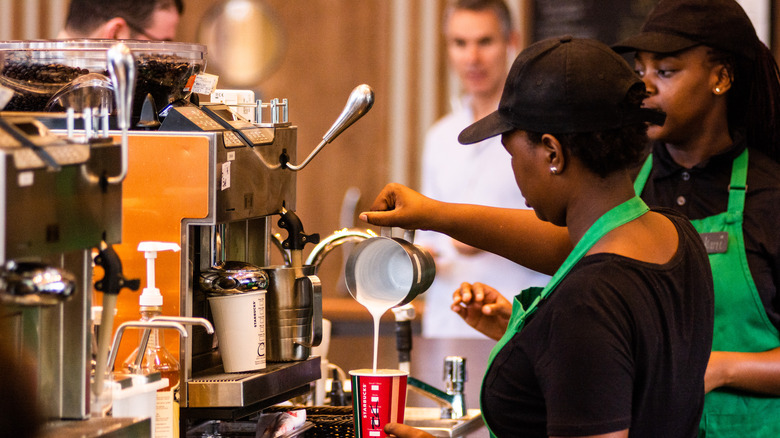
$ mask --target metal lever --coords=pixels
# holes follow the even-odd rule
[[[122,167],[119,175],[108,178],[108,182],[114,184],[121,183],[127,175],[128,167],[128,132],[131,118],[133,93],[135,85],[135,60],[129,48],[122,43],[118,43],[108,50],[108,69],[114,90],[117,109],[117,118],[118,126],[121,131],[121,141]]]
[[[366,84],[362,84],[353,89],[342,112],[326,134],[323,136],[322,140],[319,144],[305,160],[300,165],[294,165],[287,162],[283,162],[284,166],[289,169],[295,171],[303,169],[325,145],[332,141],[345,130],[369,111],[373,105],[374,99],[374,93],[371,87]]]
[[[134,58],[129,48],[121,42],[110,48],[107,53],[108,69],[115,96],[118,127],[121,131],[121,169],[119,175],[106,177],[109,184],[119,184],[124,180],[127,174],[129,157],[128,134],[132,112],[132,104],[136,70]],[[99,182],[101,177],[91,174],[84,165],[81,172],[88,180],[94,183]]]

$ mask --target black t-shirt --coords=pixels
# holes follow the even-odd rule
[[[761,299],[770,321],[780,330],[780,297],[778,291],[780,276],[780,164],[759,151],[749,147],[749,156],[743,229],[748,265]],[[675,163],[662,143],[654,143],[653,148],[653,170],[640,197],[650,206],[666,207],[682,213],[692,220],[713,216],[726,211],[728,203],[728,193],[733,161],[746,147],[738,135],[734,147],[690,169],[686,169]]]
[[[669,263],[661,265],[647,263],[612,254],[596,254],[584,257],[569,273],[526,324],[496,356],[483,382],[482,395],[483,414],[492,431],[500,437],[546,437],[550,435],[586,435],[606,433],[629,428],[631,437],[696,437],[703,406],[703,378],[711,347],[713,322],[713,294],[711,273],[702,242],[689,222],[676,213],[662,210],[675,223],[680,237],[678,251]]]

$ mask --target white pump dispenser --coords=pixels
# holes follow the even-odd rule
[[[158,329],[151,329],[149,336],[145,353],[140,352],[138,347],[124,362],[124,368],[132,372],[144,374],[154,372],[159,372],[163,378],[168,379],[168,386],[157,391],[156,413],[153,419],[153,438],[175,438],[179,436],[178,424],[179,418],[178,405],[175,394],[179,387],[179,364],[175,357],[166,349],[162,331]],[[177,252],[181,249],[177,243],[150,241],[139,242],[138,251],[144,253],[146,261],[147,279],[146,286],[139,298],[141,321],[147,321],[162,314],[163,296],[155,284],[155,260],[159,251],[172,251]],[[138,353],[143,355],[143,361],[139,370],[135,366]]]
[[[139,300],[140,306],[144,306],[157,307],[162,306],[163,302],[162,296],[159,289],[155,287],[155,260],[157,257],[157,252],[170,250],[176,252],[180,250],[179,244],[169,242],[146,241],[138,243],[138,251],[144,253],[146,259],[147,281],[147,286],[143,290]]]

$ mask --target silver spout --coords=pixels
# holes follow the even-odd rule
[[[444,376],[446,391],[442,391],[413,377],[408,377],[407,385],[414,391],[435,401],[442,406],[441,415],[441,419],[456,419],[464,417],[467,413],[464,391],[467,376],[466,375],[465,358],[454,356],[447,356],[444,362]]]
[[[455,391],[462,391],[464,385],[467,380],[467,376],[465,362],[465,358],[457,356],[449,356],[444,359],[443,377],[448,393],[452,393]]]
[[[335,232],[329,236],[321,240],[312,250],[305,262],[306,265],[315,265],[317,270],[330,251],[343,244],[349,242],[355,242],[365,240],[377,236],[376,233],[369,229],[362,230],[356,229],[345,228]]]
[[[108,365],[107,369],[113,371],[116,358],[118,351],[118,347],[120,343],[124,332],[128,327],[141,328],[173,328],[179,331],[180,335],[184,338],[188,337],[188,333],[185,327],[181,324],[176,322],[162,321],[128,321],[119,325],[114,336],[110,355],[108,361]],[[142,356],[145,352],[148,339],[148,335],[147,334],[139,347],[139,356]]]
[[[408,377],[407,383],[407,387],[415,392],[428,398],[438,403],[442,408],[441,418],[446,419],[457,419],[465,416],[466,412],[465,399],[462,393],[458,394],[449,394],[413,377]]]
[[[467,376],[465,362],[465,358],[457,356],[447,356],[444,361],[443,377],[445,384],[446,392],[453,397],[453,406],[459,406],[463,414],[466,414],[464,392]]]
[[[164,316],[157,316],[150,319],[150,321],[166,321],[175,322],[179,323],[183,325],[198,325],[203,326],[208,334],[213,334],[214,330],[213,326],[209,320],[204,318],[198,317]]]

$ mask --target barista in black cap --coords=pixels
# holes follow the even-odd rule
[[[702,243],[685,217],[667,210],[650,210],[633,191],[631,170],[645,157],[647,123],[663,124],[663,113],[640,107],[646,88],[627,63],[608,47],[596,41],[565,37],[538,42],[520,53],[510,70],[498,110],[464,130],[458,139],[467,145],[499,134],[509,155],[519,188],[538,217],[560,229],[573,249],[546,287],[526,290],[515,298],[510,319],[499,325],[476,326],[499,340],[491,355],[482,390],[481,407],[487,425],[496,437],[586,436],[633,437],[695,437],[703,404],[703,381],[712,335],[713,302],[711,273]],[[398,188],[389,187],[375,202],[373,210],[397,209],[401,212],[376,211],[362,214],[372,224],[392,223],[394,213],[403,215],[405,197],[394,198]],[[392,423],[385,431],[399,437],[425,436],[419,431]]]
[[[636,181],[636,190],[649,205],[669,206],[689,217],[707,245],[715,283],[715,326],[712,353],[705,380],[706,398],[700,433],[707,437],[780,437],[780,261],[780,181],[779,148],[780,87],[777,66],[768,48],[759,40],[747,15],[735,0],[662,0],[650,15],[639,34],[620,43],[615,49],[622,52],[635,51],[635,67],[647,86],[649,96],[644,105],[667,112],[666,124],[649,128],[648,135],[654,141],[653,152]]]

